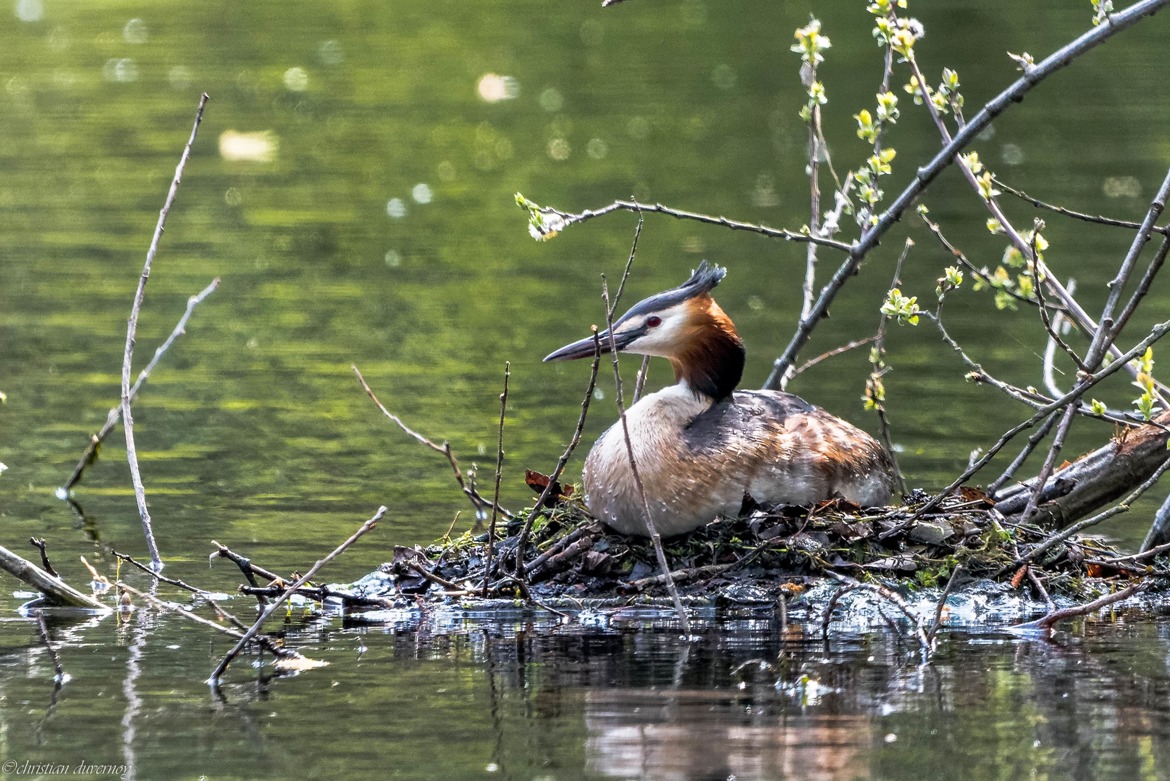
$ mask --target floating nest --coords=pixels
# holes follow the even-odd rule
[[[1120,580],[1170,573],[1129,560],[1098,537],[1075,537],[1052,544],[1052,531],[1007,521],[981,491],[963,491],[922,514],[931,496],[917,491],[899,508],[864,509],[834,500],[809,508],[756,506],[746,508],[740,518],[716,521],[691,533],[663,541],[679,594],[688,605],[773,605],[832,578],[881,584],[907,594],[917,591],[938,593],[960,567],[963,583],[995,584],[1039,605],[1061,597],[1078,602],[1114,588]],[[515,563],[523,523],[512,520],[492,548],[487,590],[483,588],[489,557],[486,533],[471,534],[425,547],[396,547],[393,561],[351,587],[362,596],[393,594],[431,601],[473,601],[481,597],[531,600],[546,606],[668,605],[666,584],[649,539],[620,536],[589,516],[581,502],[563,498],[540,513],[526,543],[522,574]]]

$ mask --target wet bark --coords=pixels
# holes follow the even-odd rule
[[[1170,457],[1168,446],[1170,442],[1170,411],[1154,418],[1155,425],[1147,425],[1123,431],[1104,446],[1055,471],[1045,484],[1037,510],[1031,520],[1042,527],[1063,528],[1127,494],[1152,476]],[[997,509],[1010,519],[1019,520],[1035,484],[1034,478],[1001,490],[996,497]]]

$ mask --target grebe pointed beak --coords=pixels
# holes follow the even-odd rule
[[[594,356],[596,349],[593,335],[567,345],[551,353],[542,360],[545,362],[589,358]],[[622,350],[644,333],[641,329],[619,331],[615,333],[612,341],[618,352]],[[611,352],[611,339],[609,329],[598,332],[597,337],[601,354],[607,354]]]

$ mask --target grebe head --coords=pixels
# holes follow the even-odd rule
[[[609,353],[614,346],[617,351],[668,358],[673,366],[677,380],[686,383],[692,391],[717,401],[729,397],[741,378],[744,364],[744,348],[732,322],[710,295],[710,291],[724,278],[726,269],[702,261],[689,279],[679,286],[640,301],[613,323],[612,338],[608,329],[598,335],[601,353]],[[585,358],[594,355],[594,338],[590,336],[565,346],[545,357],[545,361]]]

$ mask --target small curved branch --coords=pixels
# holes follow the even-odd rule
[[[716,216],[669,207],[659,203],[644,204],[633,201],[619,200],[601,208],[574,213],[562,211],[551,207],[529,207],[536,210],[553,226],[545,235],[549,235],[566,227],[619,211],[655,213],[686,220],[724,227],[729,229],[756,233],[767,237],[784,239],[792,242],[817,244],[842,252],[850,252],[850,245],[844,242],[785,229],[778,229],[758,224],[734,220],[721,216]]]
[[[1038,630],[1046,632],[1050,632],[1055,624],[1061,621],[1090,614],[1135,595],[1146,589],[1149,585],[1149,581],[1142,581],[1131,585],[1119,591],[1104,596],[1087,604],[1056,610],[1035,621],[1020,624],[1013,628],[1020,630]]]

